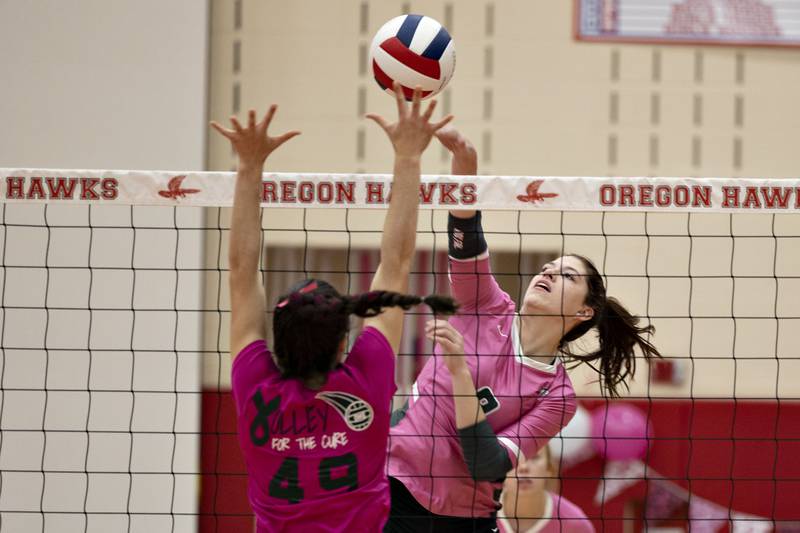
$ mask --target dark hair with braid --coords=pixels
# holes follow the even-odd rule
[[[627,379],[635,374],[635,347],[639,348],[646,360],[661,356],[658,350],[647,338],[655,332],[654,325],[638,326],[639,318],[633,315],[615,298],[607,296],[603,279],[596,267],[589,259],[581,255],[569,254],[582,262],[587,270],[586,279],[588,290],[584,304],[592,308],[594,313],[591,319],[578,324],[563,336],[559,344],[560,350],[570,359],[586,363],[599,374],[601,386],[612,397],[619,396],[621,385],[628,389]],[[598,333],[599,347],[596,351],[586,354],[575,354],[566,347],[569,343],[581,337],[593,328],[597,328]],[[590,363],[599,359],[599,369]]]
[[[307,279],[293,286],[288,293],[280,297],[274,312],[273,325],[275,356],[283,377],[302,379],[306,385],[315,387],[324,383],[327,373],[335,367],[340,345],[348,333],[350,315],[373,318],[389,307],[400,307],[405,310],[423,303],[429,306],[436,315],[446,315],[455,313],[458,307],[452,298],[434,295],[422,297],[386,291],[373,291],[357,295],[341,295],[330,283],[315,279]]]

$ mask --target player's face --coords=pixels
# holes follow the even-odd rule
[[[545,490],[545,486],[548,478],[553,476],[549,463],[549,455],[546,445],[534,456],[519,464],[515,472],[509,479],[509,485],[507,489],[516,490],[523,493],[528,492]]]
[[[525,295],[522,308],[523,314],[538,314],[569,317],[569,328],[585,317],[591,318],[593,312],[585,303],[588,292],[587,277],[587,269],[579,258],[572,256],[565,256],[544,265],[539,273],[531,280]]]

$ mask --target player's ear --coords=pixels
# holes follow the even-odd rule
[[[586,321],[592,319],[594,315],[594,309],[588,306],[583,305],[578,311],[576,315],[579,321]]]

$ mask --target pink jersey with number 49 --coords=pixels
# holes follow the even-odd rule
[[[386,339],[377,329],[368,327],[362,331],[345,361],[328,374],[326,384],[318,390],[308,389],[297,379],[283,379],[263,340],[256,341],[244,348],[234,361],[232,371],[232,388],[238,416],[237,429],[248,472],[248,497],[257,519],[258,532],[296,531],[301,532],[380,531],[388,517],[390,498],[385,466],[391,399],[396,389],[394,378],[394,352]]]
[[[450,323],[463,335],[466,358],[481,405],[489,423],[508,453],[513,465],[522,457],[531,457],[569,422],[576,409],[575,393],[562,364],[546,365],[523,356],[519,344],[518,321],[513,300],[499,287],[491,272],[487,256],[464,261],[450,259],[451,294],[460,304],[459,314],[450,319]],[[401,481],[420,504],[434,514],[465,517],[488,517],[500,507],[498,499],[502,482],[474,482],[466,465],[456,426],[451,377],[442,357],[431,357],[414,383],[406,417],[390,431],[389,475]]]

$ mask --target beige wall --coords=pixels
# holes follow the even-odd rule
[[[379,130],[359,117],[365,110],[392,116],[392,100],[380,91],[360,62],[375,30],[405,8],[434,17],[448,26],[457,44],[456,76],[440,99],[440,112],[454,112],[457,126],[474,141],[481,155],[481,173],[517,175],[797,177],[799,171],[797,140],[800,136],[800,50],[579,43],[572,37],[572,1],[441,2],[323,1],[286,2],[242,0],[242,28],[235,29],[235,1],[212,1],[210,117],[222,120],[233,112],[234,85],[240,86],[239,111],[281,104],[275,130],[302,129],[305,135],[279,151],[269,162],[270,170],[295,172],[388,172],[391,165],[391,148]],[[657,328],[656,342],[667,356],[676,357],[687,378],[680,387],[648,386],[644,364],[631,392],[639,396],[796,397],[800,389],[790,377],[800,370],[793,335],[797,283],[790,278],[800,265],[797,239],[774,239],[771,216],[602,214],[486,213],[486,230],[503,232],[519,227],[520,234],[490,236],[493,249],[578,251],[593,258],[608,277],[609,292],[622,298],[634,313],[651,317]],[[355,237],[364,247],[377,244],[383,214],[350,211],[348,226],[373,232]],[[209,141],[210,168],[231,169],[236,163],[225,141],[212,136]],[[345,228],[344,214],[333,211],[307,212],[306,228]],[[266,228],[303,227],[303,213],[266,214]],[[450,163],[435,144],[426,153],[423,172],[446,173]],[[800,235],[798,217],[778,217],[774,223],[778,236]],[[421,216],[420,230],[444,232],[444,213]],[[581,395],[598,393],[586,371],[572,373]],[[327,235],[310,233],[309,245],[334,245]],[[241,46],[241,68],[234,70],[234,47]],[[290,242],[289,233],[267,232],[267,237]],[[419,246],[430,247],[434,238],[423,232]],[[715,236],[689,240],[688,232]]]
[[[175,231],[176,219],[181,228],[203,225],[201,209],[175,211],[171,208],[65,205],[1,205],[2,288],[0,389],[0,530],[26,532],[196,531],[200,464],[200,323],[197,313],[175,313],[173,300],[186,308],[199,308],[202,282],[189,271],[174,271],[178,242],[183,265],[199,269],[203,246],[195,231]],[[0,62],[6,72],[0,90],[0,167],[200,170],[204,168],[208,23],[207,1],[199,0],[158,1],[28,0],[0,3]],[[140,230],[145,225],[166,230]]]

